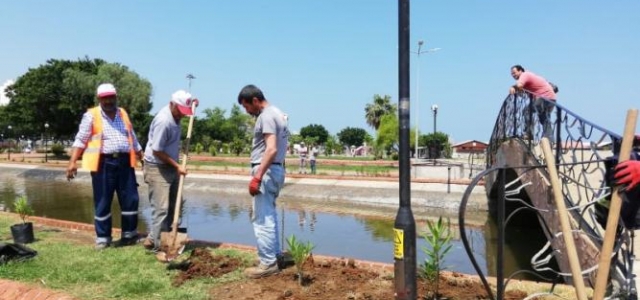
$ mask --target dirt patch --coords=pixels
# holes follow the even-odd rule
[[[288,267],[277,274],[266,278],[229,283],[212,289],[209,296],[213,299],[266,299],[289,300],[342,299],[364,300],[385,299],[394,299],[394,282],[392,274],[385,274],[375,270],[357,267],[353,261],[336,260],[312,261],[305,264],[305,274],[302,287],[299,283],[295,267]],[[457,273],[451,273],[440,278],[439,289],[441,299],[490,299],[480,281],[469,276]],[[418,284],[418,299],[432,299],[431,287],[426,281],[419,279]],[[513,300],[526,298],[527,293],[520,291],[509,291],[504,298]]]
[[[190,257],[185,261],[175,264],[169,266],[169,268],[179,269],[181,270],[171,283],[175,286],[180,286],[186,281],[191,279],[203,277],[219,277],[242,267],[242,261],[239,259],[221,255],[213,255],[205,248],[195,248],[191,253]]]

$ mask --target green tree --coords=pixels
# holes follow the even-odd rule
[[[396,115],[388,114],[381,117],[380,126],[378,130],[378,135],[376,141],[376,146],[377,148],[385,151],[387,155],[391,155],[392,152],[397,152],[398,138],[399,134],[398,127],[398,120]]]
[[[373,98],[373,103],[370,103],[365,106],[365,116],[367,124],[369,125],[377,131],[380,126],[381,117],[387,114],[397,114],[397,108],[396,104],[391,104],[391,96],[386,95],[382,96],[375,94]]]
[[[336,136],[330,135],[325,143],[325,154],[328,156],[338,153],[342,153],[342,151],[340,145]]]
[[[435,155],[439,158],[442,154],[446,158],[451,158],[452,152],[452,147],[449,141],[449,136],[446,134],[441,132],[438,132],[425,135],[421,135],[419,138],[421,145],[426,145],[429,150],[429,156],[432,157]]]
[[[358,146],[362,145],[368,132],[361,128],[346,127],[337,134],[337,136],[341,144],[348,147],[353,146]]]
[[[309,125],[301,128],[300,133],[300,135],[304,138],[302,139],[313,138],[317,138],[316,142],[320,144],[324,144],[326,142],[329,135],[328,131],[326,130],[324,126],[315,124],[311,124]]]
[[[95,89],[100,83],[107,82],[113,83],[118,91],[119,100],[118,105],[127,110],[140,140],[143,145],[151,118],[149,112],[152,107],[150,100],[152,91],[151,84],[127,67],[116,63],[108,63],[103,60],[84,58],[77,61],[50,59],[43,65],[30,69],[18,78],[15,83],[7,88],[7,95],[10,99],[10,103],[3,109],[3,115],[7,118],[5,122],[12,125],[14,131],[27,136],[39,135],[43,130],[44,123],[49,122],[49,131],[55,139],[72,137],[76,132],[81,119],[81,115],[90,107],[97,105],[95,97]]]

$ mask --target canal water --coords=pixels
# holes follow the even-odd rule
[[[299,240],[309,241],[316,245],[315,254],[326,255],[389,263],[393,263],[393,225],[397,208],[355,204],[346,202],[333,203],[287,198],[282,198],[278,200],[279,221],[283,239],[294,234]],[[15,176],[8,174],[0,174],[0,209],[11,210],[15,197],[26,194],[37,216],[93,224],[92,188],[90,182],[68,181],[59,180],[59,175],[43,175],[35,176]],[[184,191],[186,201],[182,226],[188,227],[188,236],[193,239],[249,245],[255,245],[255,239],[250,221],[251,200],[249,196],[201,191],[195,187]],[[484,213],[471,215],[474,223],[467,233],[475,256],[485,274],[495,275],[495,262],[497,250],[496,227]],[[444,264],[446,269],[471,274],[476,273],[459,239],[457,223],[457,211],[421,211],[416,216],[418,234],[426,231],[426,220],[436,218],[440,215],[450,218],[454,235],[452,251],[446,256]],[[517,232],[514,239],[509,240],[505,255],[506,274],[522,268],[527,268],[529,254],[533,249],[531,235],[526,232]],[[151,220],[151,210],[147,194],[146,184],[141,183],[139,190],[140,197],[139,232],[146,232]],[[428,247],[423,238],[417,238],[418,263],[422,264],[426,258],[422,247]],[[118,200],[114,199],[113,210],[114,227],[120,227]],[[286,250],[286,240],[283,245]]]

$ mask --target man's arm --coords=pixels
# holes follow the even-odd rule
[[[164,163],[172,166],[177,169],[180,175],[186,175],[187,173],[186,168],[181,168],[183,167],[166,153],[167,152],[153,150],[153,155],[159,159]]]
[[[264,136],[266,147],[263,157],[258,169],[254,175],[254,177],[261,179],[268,169],[273,162],[277,153],[276,134],[266,133],[265,132]]]

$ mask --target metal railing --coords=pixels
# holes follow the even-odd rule
[[[480,276],[490,296],[494,299],[503,299],[506,287],[511,280],[526,274],[553,283],[547,294],[554,294],[555,283],[572,280],[571,275],[547,265],[553,254],[543,255],[549,252],[560,251],[565,249],[548,249],[558,245],[558,240],[564,239],[561,232],[548,224],[549,214],[555,212],[535,206],[523,199],[521,191],[533,182],[522,182],[533,177],[524,175],[528,172],[538,172],[548,179],[539,144],[542,137],[548,137],[551,143],[566,205],[576,223],[573,234],[580,234],[600,250],[603,238],[602,203],[611,196],[611,185],[605,178],[610,172],[612,159],[620,152],[621,136],[592,123],[558,104],[542,99],[537,100],[525,93],[508,96],[504,101],[495,124],[487,151],[486,169],[474,178],[464,194],[459,211],[459,219],[461,239],[474,267]],[[466,206],[472,189],[482,181],[488,182],[486,189],[493,189],[496,213],[495,217],[498,228],[498,243],[496,267],[497,286],[495,296],[479,266],[466,236],[465,221]],[[530,259],[532,268],[517,271],[507,275],[504,270],[505,229],[509,223],[525,211],[534,212],[538,217],[541,227],[550,242]],[[611,274],[611,295],[636,299],[634,275],[632,271],[633,257],[633,230],[637,225],[621,222],[616,241]],[[505,142],[517,143],[522,152],[522,160],[505,162],[498,152]],[[583,277],[588,281],[590,276],[595,276],[596,265],[583,268]],[[516,203],[521,207],[507,213],[504,205]],[[506,175],[510,169],[516,176],[509,181]]]

